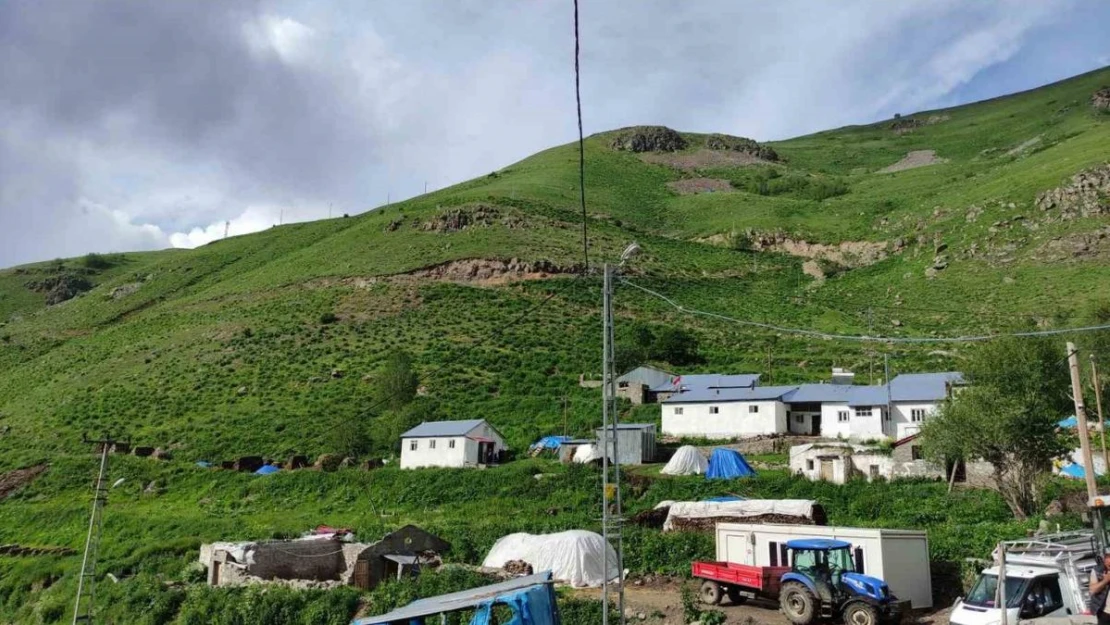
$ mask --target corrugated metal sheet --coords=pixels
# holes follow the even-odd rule
[[[476,420],[467,420],[424,422],[401,435],[401,438],[463,436],[475,428],[484,423],[484,420],[478,419]]]
[[[678,403],[710,402],[748,401],[763,401],[780,399],[798,387],[792,386],[779,386],[775,387],[735,388],[706,388],[692,389],[672,396],[662,402],[671,404]]]
[[[732,374],[728,375],[714,374],[689,374],[680,376],[677,383],[669,382],[651,390],[658,392],[677,392],[684,389],[691,391],[701,389],[752,388],[758,384],[761,374]]]
[[[949,386],[965,384],[962,372],[941,372],[932,373],[901,374],[891,379],[891,400],[896,401],[939,401],[945,399],[948,395]]]

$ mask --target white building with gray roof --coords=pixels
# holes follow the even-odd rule
[[[471,420],[424,422],[401,435],[401,451],[400,468],[405,469],[428,467],[446,467],[451,468],[474,467],[481,465],[496,464],[506,447],[502,436],[483,419]]]

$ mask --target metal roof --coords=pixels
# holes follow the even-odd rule
[[[803,384],[786,396],[783,400],[789,403],[846,403],[850,406],[864,406],[885,405],[888,400],[886,386],[872,385],[813,384]]]
[[[798,387],[792,386],[779,386],[775,387],[735,388],[701,388],[693,389],[675,394],[661,403],[729,402],[738,401],[761,401],[782,399],[786,395]]]
[[[964,376],[958,372],[941,372],[932,373],[901,374],[893,378],[890,383],[892,401],[939,401],[948,397],[949,386],[964,384]]]
[[[676,383],[671,381],[650,390],[661,392],[677,392],[683,389],[690,390],[704,389],[749,388],[755,387],[759,383],[760,374],[731,374],[727,375],[717,374],[689,374],[679,376]]]
[[[400,438],[436,437],[464,436],[472,430],[486,421],[479,419],[473,420],[463,420],[428,422],[424,422],[402,434]]]
[[[675,377],[672,373],[646,365],[642,365],[630,370],[616,379],[617,383],[634,382],[646,385],[650,388],[670,385],[672,381]]]
[[[825,550],[848,548],[851,547],[851,543],[841,540],[822,538],[812,538],[808,539],[798,539],[787,541],[786,546],[790,549],[802,549]]]
[[[418,600],[386,614],[353,620],[353,625],[379,625],[397,622],[407,622],[413,619],[474,607],[502,595],[526,589],[541,584],[551,584],[551,574],[549,570],[538,574],[512,579],[507,581],[463,591]]]
[[[640,423],[621,423],[616,425],[616,429],[621,430],[632,430],[655,429],[655,424]],[[600,431],[604,428],[595,428],[595,431]]]

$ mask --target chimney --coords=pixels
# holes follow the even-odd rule
[[[837,367],[832,368],[832,374],[831,383],[841,385],[851,385],[854,381],[854,373],[845,369]]]

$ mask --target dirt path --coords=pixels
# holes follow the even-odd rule
[[[936,164],[944,163],[947,159],[938,158],[934,150],[916,150],[910,152],[901,160],[885,168],[879,170],[877,173],[890,173]]]
[[[681,600],[681,582],[677,580],[658,580],[648,585],[628,585],[625,594],[626,613],[630,623],[646,623],[650,625],[683,625],[683,610]],[[728,624],[761,625],[792,625],[779,610],[776,602],[761,599],[749,601],[741,605],[733,605],[726,599],[716,609],[724,613]],[[917,611],[906,616],[903,624],[926,625],[948,625],[948,607],[929,612]],[[578,596],[600,599],[601,589],[579,589],[574,591]]]

